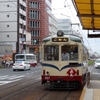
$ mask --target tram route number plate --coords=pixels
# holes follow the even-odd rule
[[[46,80],[49,80],[51,78],[49,77],[45,77]]]

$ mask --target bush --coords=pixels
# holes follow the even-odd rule
[[[4,68],[4,66],[0,65],[0,68]]]
[[[93,65],[95,61],[93,60],[89,60],[88,63],[88,65]]]

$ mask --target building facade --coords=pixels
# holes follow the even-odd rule
[[[13,54],[13,55],[17,53],[38,53],[39,51],[39,47],[41,44],[43,38],[47,36],[53,32],[52,29],[52,15],[51,4],[51,0],[11,0],[13,1],[7,0],[1,0],[0,3],[1,7],[0,5],[0,54],[5,54],[5,53],[9,54]],[[30,37],[31,35],[31,39]]]
[[[42,39],[50,34],[51,34],[52,30],[51,29],[51,0],[27,0],[27,21],[26,19],[27,23],[27,31],[31,33],[31,44],[29,48],[29,52],[32,53],[38,53],[39,51],[39,47],[41,44]]]
[[[0,54],[5,55],[3,54],[8,54],[23,53],[21,52],[25,51],[26,47],[25,40],[26,42],[26,0],[14,0],[12,1],[8,0],[0,0]]]
[[[57,26],[57,19],[53,14],[52,16],[52,34],[57,34],[57,29],[58,31]]]
[[[70,19],[58,19],[57,22],[57,28],[60,30],[64,30],[62,31],[66,34],[72,34],[72,23]]]

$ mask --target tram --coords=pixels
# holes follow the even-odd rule
[[[42,70],[41,79],[41,83],[44,84],[45,88],[51,88],[49,89],[60,88],[75,89],[79,87],[79,86],[83,86],[86,83],[87,79],[87,73],[89,73],[88,68],[88,51],[85,45],[84,44],[83,38],[73,34],[63,34],[65,33],[61,30],[58,30],[57,33],[57,35],[52,35],[43,39],[41,48],[42,54]],[[61,55],[64,50],[66,50],[69,54],[69,59],[63,60]]]

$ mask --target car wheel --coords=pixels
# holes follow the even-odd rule
[[[35,68],[35,63],[34,66]]]
[[[25,72],[26,68],[24,65],[24,70]]]

